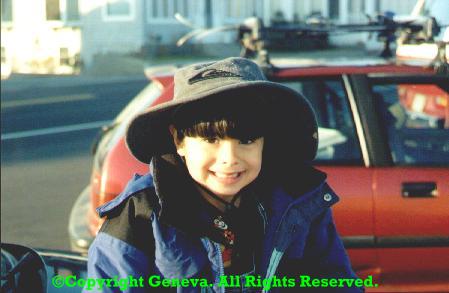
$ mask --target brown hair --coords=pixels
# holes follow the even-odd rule
[[[185,136],[209,138],[223,138],[228,137],[241,140],[253,140],[265,136],[268,120],[266,108],[260,98],[253,101],[248,101],[244,103],[236,101],[237,97],[231,97],[228,99],[210,99],[196,103],[192,103],[179,107],[174,113],[172,117],[173,125],[177,132],[177,138],[180,143]]]

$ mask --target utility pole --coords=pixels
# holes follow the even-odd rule
[[[205,12],[206,28],[211,28],[212,26],[212,5],[211,0],[205,0]]]

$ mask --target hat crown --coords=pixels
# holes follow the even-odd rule
[[[252,61],[244,58],[238,58],[234,57],[214,62],[196,64],[182,68],[176,71],[174,78],[174,100],[183,99],[187,99],[212,90],[220,86],[236,84],[254,81],[266,81],[267,79],[258,65]]]
[[[133,155],[142,162],[150,163],[153,156],[176,153],[176,149],[173,143],[173,138],[169,130],[169,125],[173,123],[173,116],[180,107],[189,104],[195,108],[200,105],[195,103],[206,99],[215,105],[219,106],[221,102],[238,107],[245,103],[251,103],[257,100],[263,100],[264,107],[268,108],[267,119],[271,124],[268,135],[272,141],[279,142],[283,147],[278,153],[290,153],[287,148],[291,150],[303,161],[310,161],[315,157],[317,148],[317,122],[312,108],[309,102],[299,93],[287,86],[267,80],[259,66],[252,61],[244,58],[233,57],[219,61],[192,65],[176,70],[174,78],[175,84],[173,100],[152,107],[132,120],[128,127],[126,139],[127,146]],[[295,125],[302,126],[299,135],[292,135],[291,130]],[[285,138],[289,138],[289,143],[285,142]],[[300,148],[301,152],[297,152]]]

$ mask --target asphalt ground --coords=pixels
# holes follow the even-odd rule
[[[7,81],[2,81],[1,119],[1,242],[9,242],[43,248],[70,249],[67,229],[70,210],[78,195],[89,182],[92,162],[91,146],[101,126],[110,122],[148,82],[144,76],[139,76],[122,78],[86,79],[78,77],[35,76],[16,76]]]

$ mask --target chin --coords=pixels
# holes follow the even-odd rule
[[[239,192],[237,191],[238,192],[232,191],[214,191],[215,194],[221,196],[225,196],[230,197],[235,195]]]
[[[220,189],[222,190],[211,190],[213,193],[219,196],[226,197],[232,197],[236,195],[241,189],[235,190],[237,189],[229,190],[224,190]]]

